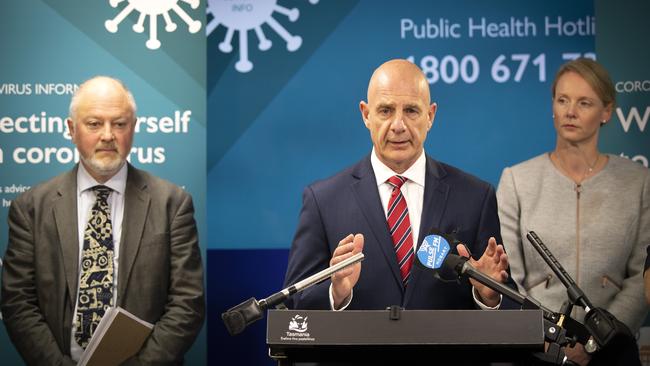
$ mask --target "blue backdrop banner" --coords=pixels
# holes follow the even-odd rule
[[[637,0],[626,0],[613,3],[603,0],[596,0],[595,10],[599,20],[599,31],[595,41],[599,61],[603,63],[610,72],[617,92],[617,107],[610,122],[602,128],[600,149],[629,158],[647,167],[650,156],[650,138],[648,122],[650,115],[650,56],[650,50],[643,45],[647,44],[646,35],[650,33],[650,24],[647,20],[650,16],[650,2]],[[640,330],[638,339],[641,359],[644,365],[650,364],[650,317],[647,317],[644,325]]]
[[[95,75],[108,75],[120,79],[131,89],[138,106],[138,123],[132,151],[128,158],[134,165],[182,186],[193,195],[199,230],[205,234],[205,65],[204,4],[198,0],[186,1],[143,2],[139,1],[24,0],[3,3],[0,7],[0,169],[0,253],[4,254],[8,237],[6,221],[9,203],[19,194],[36,184],[72,168],[79,158],[65,126],[70,98],[81,82]],[[19,357],[10,343],[3,325],[0,329],[0,360],[7,365],[20,364]],[[205,336],[201,337],[188,357],[192,364],[205,364]]]
[[[647,44],[645,35],[650,34],[650,24],[647,20],[650,15],[650,5],[647,1],[627,0],[614,4],[610,2],[597,0],[595,5],[599,19],[599,32],[595,42],[599,61],[603,63],[610,72],[617,92],[617,108],[612,117],[612,122],[603,127],[601,146],[603,150],[629,158],[642,164],[647,167],[650,156],[650,145],[648,120],[650,119],[650,71],[647,67],[650,63],[650,48],[639,46]]]
[[[305,186],[355,163],[370,152],[372,143],[359,113],[359,102],[366,98],[366,86],[373,70],[389,58],[407,58],[421,67],[430,82],[432,100],[438,104],[438,112],[424,149],[436,159],[450,163],[496,185],[503,168],[554,148],[555,136],[552,119],[550,84],[559,65],[578,56],[594,57],[595,18],[592,1],[564,1],[524,2],[512,0],[490,1],[417,1],[399,2],[383,0],[329,1],[282,1],[208,0],[208,50],[208,120],[219,122],[208,126],[208,201],[210,263],[209,333],[211,344],[222,345],[228,352],[209,351],[209,362],[223,361],[234,365],[269,364],[261,328],[244,337],[228,337],[218,317],[221,312],[251,296],[269,296],[269,283],[276,291],[280,287],[301,204],[301,193]]]
[[[358,104],[365,96],[367,83],[374,68],[390,58],[408,58],[420,66],[430,81],[433,101],[438,103],[438,112],[425,149],[434,158],[453,164],[495,184],[503,168],[550,149],[554,144],[554,132],[551,118],[550,85],[556,69],[566,60],[583,55],[593,56],[595,23],[591,1],[527,3],[516,1],[483,2],[463,1],[452,4],[425,2],[360,1],[356,2],[326,2],[279,5],[268,16],[267,22],[283,25],[287,33],[301,39],[299,48],[284,39],[285,32],[265,31],[262,39],[252,30],[248,31],[247,52],[239,50],[229,34],[249,26],[247,18],[220,21],[217,16],[209,24],[216,24],[208,39],[208,117],[219,122],[208,127],[208,200],[211,225],[208,234],[211,248],[287,248],[296,223],[302,189],[311,182],[328,176],[368,154],[371,147],[369,135],[360,116]],[[250,13],[261,16],[255,3]],[[267,29],[260,17],[261,30]],[[264,39],[273,44],[268,50]],[[242,11],[233,5],[231,12]],[[231,0],[216,3],[239,3]]]

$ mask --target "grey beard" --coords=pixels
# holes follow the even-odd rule
[[[97,159],[92,158],[88,159],[82,156],[81,155],[81,159],[86,165],[88,167],[98,174],[104,176],[108,176],[117,173],[122,166],[125,162],[125,160],[120,158],[113,161],[107,164],[101,163],[96,160]]]

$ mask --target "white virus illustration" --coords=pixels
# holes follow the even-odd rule
[[[142,33],[145,29],[144,24],[146,16],[149,16],[149,38],[145,43],[147,48],[154,50],[159,48],[161,44],[157,37],[157,20],[159,15],[162,15],[165,22],[165,31],[172,32],[176,30],[177,26],[172,20],[170,14],[172,10],[188,25],[188,29],[190,33],[195,33],[199,31],[202,25],[200,21],[192,19],[180,6],[178,0],[110,0],[109,3],[114,8],[124,1],[128,1],[128,5],[123,9],[112,19],[105,21],[105,27],[109,32],[114,33],[118,31],[118,26],[129,14],[135,10],[140,13],[137,23],[133,25],[133,30],[138,33]],[[200,4],[200,0],[179,0],[182,2],[189,4],[192,9],[196,9]]]
[[[258,39],[258,50],[265,51],[271,48],[272,42],[265,35],[262,29],[262,24],[267,24],[286,42],[287,50],[292,53],[302,46],[302,37],[290,34],[272,15],[276,12],[285,16],[293,23],[301,16],[297,8],[288,9],[277,4],[277,0],[207,0],[207,14],[211,14],[213,18],[206,26],[206,32],[208,36],[220,25],[226,26],[227,30],[225,37],[218,47],[223,53],[229,53],[233,50],[232,41],[235,31],[239,32],[239,59],[235,65],[235,69],[243,74],[253,69],[253,63],[249,60],[248,51],[248,32],[253,29]],[[308,0],[312,4],[316,4],[320,0]]]

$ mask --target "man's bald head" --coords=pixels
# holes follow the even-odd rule
[[[69,116],[72,121],[76,122],[76,117],[79,105],[81,100],[86,97],[91,97],[90,94],[95,94],[118,93],[123,94],[132,112],[132,116],[135,117],[137,107],[133,96],[129,90],[123,82],[114,78],[106,76],[96,76],[83,82],[75,92],[71,100],[69,108]]]
[[[405,91],[412,90],[413,95],[420,95],[426,98],[425,103],[430,104],[430,98],[429,85],[425,75],[416,65],[409,61],[404,59],[393,59],[384,63],[377,68],[372,75],[368,87],[367,96],[369,103],[375,92],[385,90],[388,86],[395,87]]]
[[[429,86],[425,76],[417,66],[407,60],[397,59],[386,62],[374,71],[368,86],[367,101],[360,101],[360,108],[363,120],[370,133],[375,153],[379,160],[395,172],[400,174],[407,170],[423,153],[423,144],[432,125],[436,109],[436,104],[430,104],[430,97]]]

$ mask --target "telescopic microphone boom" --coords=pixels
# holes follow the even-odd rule
[[[526,236],[529,241],[537,251],[567,289],[568,296],[571,302],[584,308],[586,312],[589,312],[594,306],[587,298],[583,291],[580,289],[563,267],[541,240],[537,234],[533,231],[529,231]]]
[[[241,333],[250,324],[262,318],[264,311],[285,301],[289,296],[302,291],[330,277],[335,273],[364,259],[364,254],[360,252],[345,260],[321,271],[286,288],[264,299],[258,301],[254,298],[250,298],[242,303],[231,308],[222,314],[222,319],[228,331],[232,336]]]

